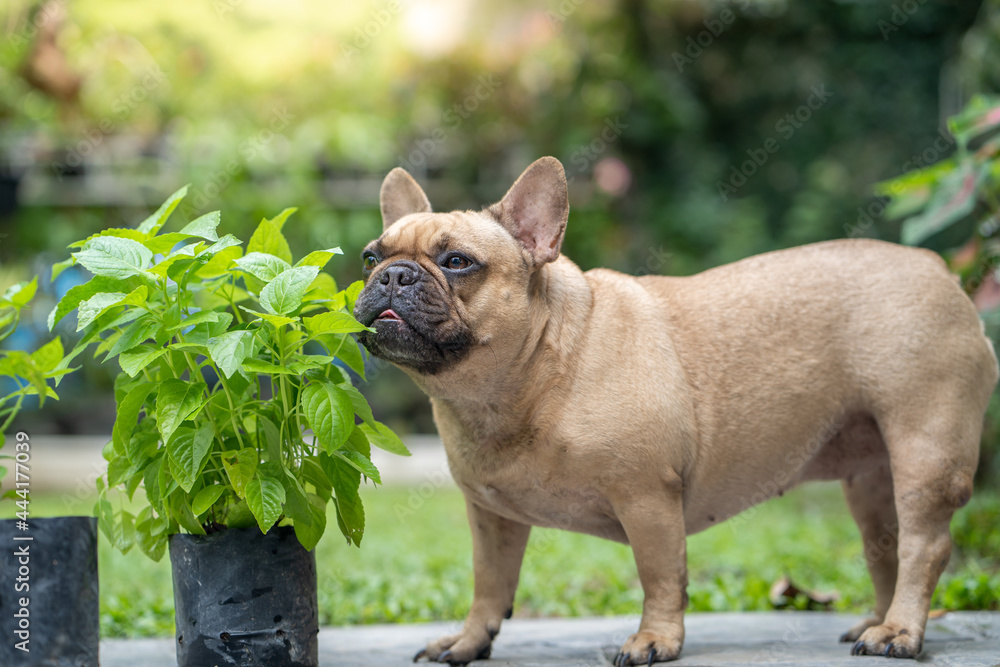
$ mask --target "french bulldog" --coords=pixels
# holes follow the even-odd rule
[[[400,367],[428,394],[455,481],[465,496],[473,544],[475,595],[461,633],[431,642],[414,658],[457,664],[488,657],[503,619],[510,617],[530,526],[560,527],[631,545],[644,595],[641,622],[614,659],[619,666],[677,659],[683,643],[686,597],[686,538],[807,480],[839,480],[866,546],[865,552],[876,595],[874,615],[843,634],[853,653],[914,659],[920,652],[932,594],[951,552],[949,520],[971,497],[985,409],[998,377],[997,360],[973,305],[937,254],[873,240],[838,240],[771,252],[687,277],[633,277],[603,268],[584,272],[560,253],[569,214],[567,183],[560,161],[546,156],[528,167],[499,202],[481,210],[433,213],[425,193],[408,173],[397,167],[386,176],[379,195],[384,232],[363,251],[365,283],[353,313],[374,330],[360,335],[369,352]]]

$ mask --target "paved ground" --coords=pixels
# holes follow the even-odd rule
[[[681,659],[671,664],[679,666],[710,666],[771,665],[777,667],[864,667],[868,665],[894,664],[904,667],[915,663],[890,663],[882,657],[850,657],[848,645],[836,642],[839,634],[859,618],[854,616],[815,612],[693,613],[686,617],[687,637]],[[472,663],[482,667],[607,667],[621,642],[637,627],[638,617],[615,617],[592,619],[507,620],[495,643],[492,660]],[[321,663],[324,667],[401,667],[411,664],[412,655],[429,639],[456,631],[453,622],[413,625],[381,625],[322,629],[319,635]],[[958,612],[930,621],[924,650],[917,663],[953,667],[1000,667],[1000,612]],[[175,664],[172,639],[148,640],[104,640],[101,645],[102,667],[169,667]]]
[[[673,665],[771,665],[780,666],[827,667],[890,664],[877,657],[850,657],[848,645],[836,643],[837,636],[858,619],[852,616],[823,613],[761,612],[745,613],[689,614],[686,618],[687,637],[681,659]],[[638,626],[637,617],[557,620],[508,620],[494,645],[492,661],[473,663],[485,667],[523,666],[566,667],[607,666],[624,639]],[[325,667],[397,666],[410,665],[413,654],[428,640],[457,631],[454,623],[368,626],[323,629],[320,634],[321,664]],[[953,667],[1000,667],[1000,612],[960,612],[931,621],[920,663]],[[91,493],[95,478],[107,468],[99,452],[109,438],[93,436],[68,438],[39,436],[32,438],[32,490]],[[429,482],[439,486],[443,477],[451,482],[442,446],[435,436],[417,436],[406,439],[414,455],[406,459],[375,451],[375,462],[387,484],[414,485]],[[172,638],[147,640],[106,640],[101,643],[101,664],[105,667],[171,667],[176,664]]]

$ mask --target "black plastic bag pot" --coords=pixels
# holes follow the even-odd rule
[[[99,647],[99,599],[97,541],[97,519],[90,517],[60,517],[38,519],[30,518],[25,522],[13,519],[0,521],[0,658],[0,665],[63,667],[97,667]],[[27,530],[20,528],[26,522]]]
[[[269,667],[316,667],[318,663],[318,616],[315,554],[302,548],[290,526],[273,529],[265,535],[254,528],[230,529],[203,536],[183,534],[172,535],[169,542],[174,588],[177,660],[179,667],[203,667],[207,665],[265,665]]]

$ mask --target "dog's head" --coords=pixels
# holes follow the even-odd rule
[[[543,157],[529,166],[499,202],[480,211],[433,212],[424,191],[406,171],[398,167],[389,173],[382,184],[380,199],[384,233],[363,250],[365,284],[353,311],[359,321],[376,331],[361,333],[361,341],[372,354],[389,361],[416,376],[438,376],[483,361],[502,363],[525,338],[529,321],[532,278],[542,266],[558,258],[568,216],[567,183],[562,165],[555,158]]]

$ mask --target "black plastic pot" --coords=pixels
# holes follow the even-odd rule
[[[0,521],[0,658],[0,665],[63,667],[97,667],[99,646],[99,602],[97,540],[97,519],[90,517],[60,517],[39,519],[29,518],[27,531],[17,527],[23,522],[13,519]],[[28,653],[17,647],[29,648]]]
[[[266,665],[270,667],[318,667],[318,616],[315,553],[304,550],[289,526],[273,529],[265,535],[255,528],[231,529],[204,536],[181,534],[171,535],[169,544],[174,586],[177,660],[179,667],[203,667],[207,665]]]

